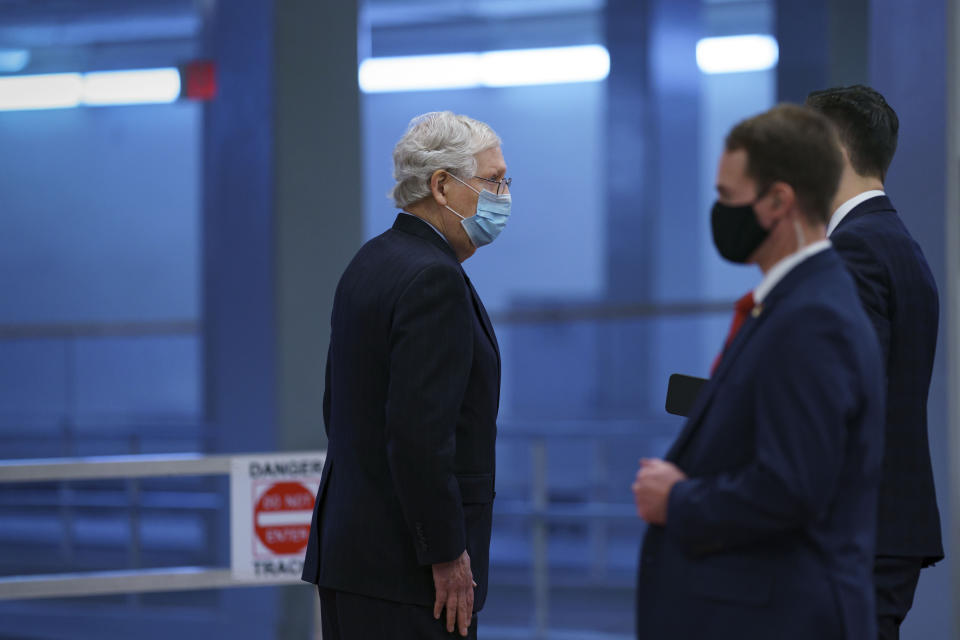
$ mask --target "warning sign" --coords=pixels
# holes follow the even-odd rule
[[[269,553],[281,555],[294,554],[306,550],[310,527],[315,494],[299,482],[278,482],[270,485],[256,503],[254,513],[254,528],[260,542]]]
[[[298,582],[302,570],[304,554],[308,543],[315,496],[321,477],[325,456],[324,452],[234,457],[231,462],[231,566],[234,579],[256,583]]]

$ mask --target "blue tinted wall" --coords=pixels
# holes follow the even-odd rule
[[[32,339],[0,340],[0,430],[24,430],[15,421],[29,415],[31,425],[43,416],[56,423],[65,417],[115,419],[119,416],[163,416],[197,420],[201,414],[200,349],[189,324],[196,322],[199,304],[199,152],[200,110],[193,104],[0,113],[0,274],[0,325],[21,328]],[[88,326],[93,324],[158,323],[174,325],[163,335],[128,337],[69,337],[50,325]],[[61,453],[54,448],[45,453],[40,449],[23,454],[46,455]],[[51,332],[49,339],[35,335],[44,326]]]
[[[198,253],[199,249],[199,159],[200,109],[192,103],[168,105],[0,113],[0,212],[0,236],[4,246],[0,258],[0,322],[5,324],[125,321],[195,318],[199,305]]]

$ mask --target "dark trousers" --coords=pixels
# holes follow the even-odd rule
[[[446,632],[446,610],[442,614],[440,620],[434,620],[432,608],[388,601],[340,591],[319,589],[321,609],[322,640],[450,640],[463,638],[458,632],[450,633]],[[474,613],[467,635],[468,640],[477,640],[477,615]]]
[[[879,637],[880,640],[898,640],[900,626],[912,605],[922,566],[922,558],[880,556],[875,559],[874,574]]]

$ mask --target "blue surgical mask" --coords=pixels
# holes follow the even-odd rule
[[[494,241],[504,229],[511,212],[511,195],[507,194],[498,195],[486,190],[479,191],[459,178],[450,174],[454,178],[478,194],[478,200],[475,216],[465,217],[448,206],[445,207],[461,219],[461,224],[472,243],[477,247],[484,246]]]

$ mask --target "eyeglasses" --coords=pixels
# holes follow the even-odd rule
[[[486,182],[492,183],[497,185],[497,189],[495,193],[498,195],[505,193],[509,188],[512,182],[512,178],[495,179],[485,178],[478,176],[474,176],[474,178],[482,180]]]

